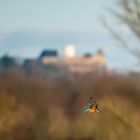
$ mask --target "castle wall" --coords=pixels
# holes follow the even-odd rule
[[[67,67],[70,71],[75,72],[82,73],[86,73],[88,72],[97,70],[102,69],[106,67],[106,58],[105,56],[101,51],[96,54],[95,56],[85,57],[76,57],[75,54],[75,47],[70,45],[69,45],[67,46],[66,47],[64,53],[64,58],[65,59],[61,60],[57,57],[52,57],[54,56],[47,57],[49,56],[42,58],[42,60],[43,64],[47,64],[46,65],[51,63],[56,64],[60,66],[62,66]]]

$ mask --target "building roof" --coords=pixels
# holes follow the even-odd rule
[[[40,58],[54,56],[55,58],[58,54],[57,50],[46,50],[42,51],[42,52],[40,56]]]

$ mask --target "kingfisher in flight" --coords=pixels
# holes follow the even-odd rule
[[[95,112],[101,112],[99,108],[98,109],[98,104],[96,104],[93,100],[91,96],[89,99],[89,103],[90,103],[87,109],[84,110],[84,112],[94,113]]]

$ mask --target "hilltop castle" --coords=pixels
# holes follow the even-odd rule
[[[56,50],[47,50],[43,51],[40,57],[39,58],[41,62],[45,65],[50,64],[55,64],[59,66],[62,66],[67,68],[72,72],[81,73],[85,73],[100,70],[105,70],[106,68],[106,57],[103,52],[102,50],[98,50],[96,54],[94,55],[86,54],[85,56],[79,57],[76,56],[76,51],[75,46],[71,45],[66,45],[64,49],[64,55],[63,59],[61,59],[59,58]]]

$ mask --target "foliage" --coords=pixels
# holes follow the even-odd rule
[[[57,140],[62,140],[64,139],[73,140],[77,139],[82,140],[116,140],[120,139],[127,140],[138,140],[140,135],[140,122],[139,117],[140,93],[139,80],[135,79],[130,76],[122,76],[118,75],[110,76],[97,76],[93,75],[87,76],[74,76],[70,78],[68,77],[66,78],[62,77],[57,80],[50,81],[46,79],[45,80],[38,77],[26,75],[19,71],[13,72],[8,71],[4,72],[0,72],[0,139],[5,140],[44,140],[48,139]],[[97,101],[102,111],[101,113],[97,113],[89,114],[82,112],[87,107],[88,103],[88,97],[93,96]]]

